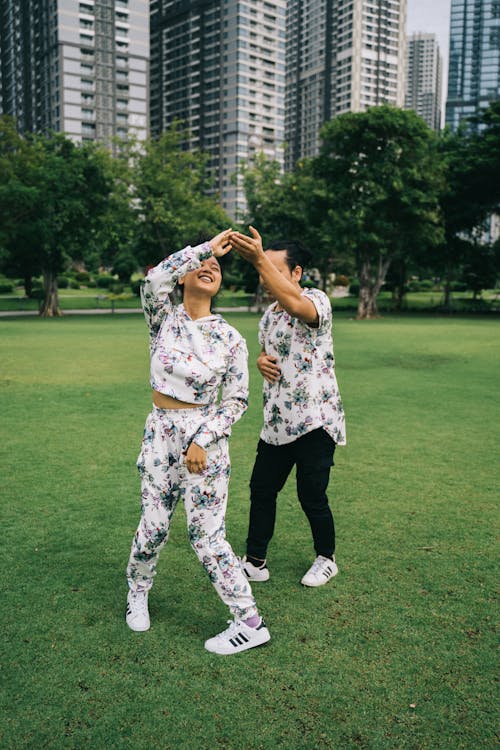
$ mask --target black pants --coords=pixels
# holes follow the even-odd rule
[[[247,554],[260,559],[265,559],[268,545],[274,533],[277,495],[284,485],[294,465],[296,469],[297,494],[302,507],[310,523],[316,554],[331,558],[335,550],[335,532],[333,516],[329,506],[326,491],[329,481],[330,469],[334,462],[335,443],[325,430],[319,428],[287,444],[275,446],[259,440],[256,458],[250,482],[251,500],[249,527],[247,542]]]

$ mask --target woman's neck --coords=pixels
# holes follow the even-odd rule
[[[186,296],[183,301],[184,308],[191,319],[194,320],[211,315],[211,299],[191,297],[186,300]]]

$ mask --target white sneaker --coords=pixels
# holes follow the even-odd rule
[[[137,632],[142,632],[147,631],[150,627],[150,619],[148,609],[148,591],[140,592],[135,592],[129,590],[127,598],[126,622],[130,629]]]
[[[261,582],[269,580],[270,574],[265,562],[259,567],[255,566],[247,560],[246,554],[241,560],[242,569],[244,574],[248,580]]]
[[[318,556],[313,563],[311,567],[303,577],[301,583],[306,586],[315,587],[323,585],[326,583],[338,573],[338,569],[334,557],[333,561],[329,558],[322,556]]]
[[[230,626],[226,630],[212,638],[207,640],[204,645],[207,650],[213,653],[224,655],[236,653],[261,645],[269,641],[271,636],[262,618],[260,625],[254,628],[250,627],[243,622],[235,619],[234,621],[228,620]]]

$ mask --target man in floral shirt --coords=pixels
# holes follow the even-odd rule
[[[335,375],[332,333],[332,311],[328,296],[318,289],[302,289],[300,285],[304,261],[304,250],[297,242],[279,241],[264,252],[261,238],[256,229],[250,227],[251,237],[232,232],[230,238],[233,249],[254,266],[267,293],[275,300],[265,312],[259,326],[259,342],[263,348],[256,363],[264,379],[263,393],[264,420],[251,479],[251,503],[247,550],[243,563],[244,572],[250,580],[265,581],[270,576],[266,561],[267,548],[274,531],[277,495],[284,485],[294,465],[296,469],[298,498],[310,524],[316,558],[300,582],[307,586],[319,586],[329,581],[339,571],[335,562],[335,531],[333,518],[326,493],[336,445],[344,445],[346,441],[344,413]]]

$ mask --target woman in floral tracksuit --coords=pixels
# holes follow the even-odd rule
[[[189,246],[167,258],[149,272],[142,287],[142,304],[150,332],[151,384],[153,391],[153,408],[146,421],[141,450],[137,464],[141,476],[142,514],[133,542],[127,570],[128,590],[126,622],[133,631],[149,630],[148,594],[153,582],[159,553],[167,541],[172,517],[178,501],[182,499],[186,512],[190,542],[220,597],[235,618],[228,629],[205,643],[206,650],[223,654],[235,653],[264,643],[271,638],[263,620],[258,614],[249,584],[225,536],[225,516],[230,469],[228,442],[232,424],[240,418],[247,408],[248,392],[247,347],[242,336],[220,316],[211,314],[211,301],[221,285],[221,269],[217,259],[230,251],[229,229],[195,248]],[[169,296],[178,283],[183,289],[183,304],[173,305]]]

